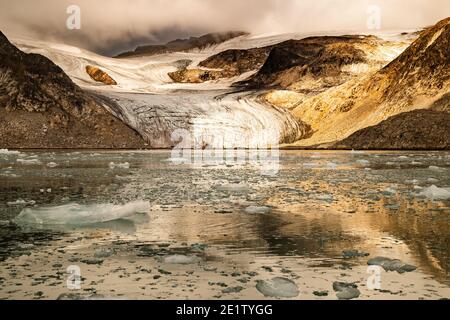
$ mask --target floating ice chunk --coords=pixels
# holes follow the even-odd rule
[[[250,206],[245,209],[246,214],[247,213],[252,214],[265,214],[269,212],[270,212],[271,208],[270,207],[262,206]]]
[[[336,297],[340,300],[349,300],[354,299],[359,297],[361,293],[360,292],[357,285],[352,283],[337,282],[337,281],[333,283],[333,290],[337,292]]]
[[[60,225],[71,225],[80,226],[117,220],[133,216],[136,213],[149,211],[150,207],[148,202],[144,201],[135,201],[122,205],[104,204],[82,205],[74,203],[65,205],[51,207],[29,208],[22,210],[20,214],[16,217],[15,222],[19,224]]]
[[[422,163],[421,162],[413,161],[410,163],[413,165],[422,165]]]
[[[11,206],[22,205],[34,205],[36,202],[33,200],[31,200],[27,201],[22,199],[18,199],[18,200],[11,202],[7,202],[7,205]]]
[[[24,159],[21,158],[17,159],[17,162],[25,165],[38,165],[43,163],[37,159]]]
[[[21,153],[19,151],[15,151],[6,149],[0,149],[0,155],[17,155]]]
[[[399,273],[411,272],[417,269],[415,266],[408,264],[405,263],[400,260],[396,259],[392,259],[385,257],[376,257],[372,259],[371,259],[366,263],[369,265],[375,265],[383,267],[384,270],[389,271],[396,271]]]
[[[130,168],[130,164],[128,162],[122,163],[118,163],[110,162],[109,164],[109,168],[112,169],[118,168],[123,169],[128,169]]]
[[[47,162],[47,167],[52,168],[54,168],[58,166],[58,164],[54,162],[49,162],[48,164]]]
[[[434,200],[445,200],[450,199],[450,188],[444,189],[446,188],[440,188],[434,185],[431,186],[425,189],[420,193],[419,192],[419,196],[425,197]]]
[[[368,160],[366,160],[360,159],[362,160],[357,160],[356,162],[361,164],[366,165],[370,163]]]
[[[332,162],[328,162],[327,165],[328,168],[333,169],[337,168],[338,166],[337,164]]]
[[[432,178],[428,178],[427,181],[431,183],[435,183],[439,181],[438,179]]]
[[[443,169],[437,166],[429,166],[429,170],[440,171]]]
[[[356,150],[351,150],[351,152],[349,153],[354,154],[364,154],[365,152],[364,151]]]
[[[291,280],[281,277],[277,277],[270,280],[262,281],[264,280],[258,280],[256,286],[257,290],[267,297],[273,297],[292,298],[298,296],[299,292],[298,286]]]
[[[408,159],[408,157],[406,156],[399,156],[398,159]]]
[[[382,191],[382,194],[387,195],[392,195],[397,193],[397,192],[394,188],[390,187]]]
[[[176,255],[171,255],[169,256],[163,257],[162,261],[165,263],[170,264],[191,264],[198,263],[200,260],[200,258],[196,256]]]

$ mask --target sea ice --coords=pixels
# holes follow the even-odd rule
[[[450,199],[450,192],[449,188],[440,188],[434,185],[431,186],[425,189],[420,193],[419,192],[419,196],[425,197],[434,200],[445,200]]]
[[[18,200],[11,202],[7,202],[7,205],[11,206],[20,205],[34,205],[36,201],[32,200],[27,201],[22,199],[18,199]]]
[[[144,201],[135,201],[123,205],[103,204],[82,205],[74,203],[58,206],[51,207],[29,208],[22,210],[15,220],[16,223],[25,225],[29,224],[48,225],[71,225],[80,226],[117,220],[133,216],[136,213],[149,211],[150,207],[148,202]]]
[[[109,168],[112,169],[118,168],[123,169],[128,169],[130,168],[130,164],[128,162],[122,163],[118,163],[110,162],[109,164]]]
[[[250,206],[245,209],[246,214],[247,213],[252,214],[265,214],[269,212],[270,212],[271,208],[270,207],[262,206]]]
[[[42,164],[40,163],[42,162],[37,159],[24,159],[21,158],[17,159],[17,162],[25,165],[32,165],[36,164],[37,165]]]
[[[15,151],[6,149],[0,149],[0,155],[17,155],[21,153],[19,151]]]
[[[198,263],[200,260],[200,258],[196,256],[176,255],[169,255],[171,256],[167,256],[162,259],[163,262],[169,264],[191,264]]]
[[[257,290],[267,297],[273,297],[292,298],[298,296],[299,292],[298,286],[291,280],[281,277],[277,277],[270,280],[258,280],[256,286]]]

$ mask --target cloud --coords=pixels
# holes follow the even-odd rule
[[[98,52],[110,54],[133,47],[139,43],[152,43],[165,42],[174,38],[219,31],[239,30],[257,33],[292,32],[312,32],[332,30],[355,31],[367,31],[367,8],[371,5],[378,5],[381,10],[381,25],[383,29],[393,29],[416,28],[430,25],[450,15],[450,2],[446,0],[244,0],[94,0],[14,0],[0,0],[0,29],[10,37],[23,36],[72,44]],[[81,9],[81,30],[66,29],[67,9],[68,5],[78,5]]]

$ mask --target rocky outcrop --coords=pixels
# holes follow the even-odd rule
[[[419,37],[401,54],[395,59],[377,72],[353,80],[315,96],[304,100],[296,106],[293,112],[296,117],[311,125],[314,132],[311,138],[298,142],[297,145],[308,146],[341,140],[361,129],[379,124],[380,122],[398,114],[418,109],[448,110],[448,106],[450,87],[450,17],[421,32]]]
[[[126,52],[120,54],[115,57],[119,58],[142,56],[146,56],[165,53],[186,51],[194,49],[203,49],[209,46],[216,45],[237,37],[242,36],[248,34],[244,32],[234,31],[231,32],[215,33],[211,33],[198,37],[191,37],[188,39],[178,39],[167,43],[163,45],[146,45],[137,47],[134,51]]]
[[[442,112],[429,110],[417,110],[399,114],[381,122],[380,124],[359,130],[347,138],[333,145],[332,148],[365,150],[376,149],[423,149],[450,150],[450,114],[446,112]]]
[[[372,64],[367,69],[380,68],[384,65],[379,61],[373,61],[377,50],[382,46],[394,46],[391,42],[385,41],[373,36],[348,36],[330,37],[324,36],[322,37],[311,37],[299,40],[289,40],[277,44],[259,48],[227,50],[214,55],[199,63],[200,67],[208,68],[222,71],[216,75],[220,78],[228,78],[241,75],[250,71],[256,71],[256,73],[246,80],[237,82],[236,86],[252,89],[282,88],[302,92],[307,91],[315,93],[343,83],[351,78],[353,72],[345,70],[345,66],[364,64]],[[304,84],[305,80],[309,82],[314,82],[314,88],[308,88]],[[189,82],[186,77],[184,82]]]
[[[239,85],[256,88],[263,88],[272,87],[295,90],[296,85],[304,79],[308,77],[319,78],[332,77],[337,78],[342,76],[346,73],[343,67],[347,65],[365,63],[367,62],[366,54],[362,49],[365,47],[375,47],[382,44],[382,40],[372,36],[341,36],[339,37],[311,37],[299,40],[290,40],[268,48],[270,52],[260,71],[246,81],[239,83]]]
[[[208,81],[216,80],[228,77],[223,71],[219,70],[214,70],[192,69],[182,69],[174,72],[168,73],[169,77],[175,82],[180,83],[202,83]]]
[[[87,67],[86,65],[86,71],[91,78],[95,81],[100,82],[106,85],[117,85],[117,82],[107,74],[107,73],[100,69],[96,67],[88,65]]]
[[[214,55],[206,59],[199,63],[199,66],[207,68],[225,70],[227,77],[237,76],[250,71],[258,69],[263,65],[270,51],[265,48],[254,48],[246,50],[234,49],[230,49]]]
[[[105,109],[93,96],[79,88],[60,68],[44,56],[37,54],[26,54],[12,45],[4,35],[0,32],[0,148],[137,148],[146,146],[143,139],[134,131]]]

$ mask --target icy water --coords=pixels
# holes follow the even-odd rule
[[[275,277],[287,278],[299,289],[294,299],[338,299],[332,285],[336,281],[356,284],[360,293],[359,299],[438,299],[450,297],[450,152],[335,152],[281,151],[278,166],[269,174],[253,161],[191,164],[170,161],[171,151],[133,152],[54,152],[30,151],[15,153],[2,151],[0,158],[0,299],[107,298],[126,299],[265,299],[264,290],[258,290],[257,284]],[[368,261],[378,256],[401,260],[405,264],[417,267],[413,272],[379,271],[380,285],[375,288],[369,285]],[[69,273],[79,269],[81,284]]]

